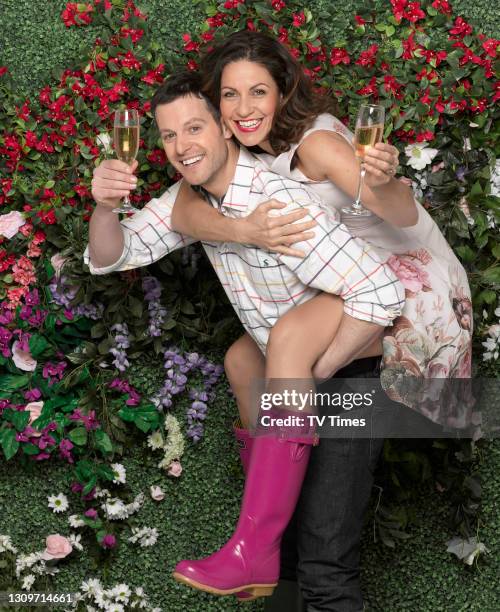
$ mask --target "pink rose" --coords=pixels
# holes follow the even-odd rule
[[[25,410],[28,410],[30,413],[29,424],[31,425],[40,415],[42,411],[44,403],[42,400],[37,402],[30,402],[25,406]],[[37,437],[41,435],[41,433],[35,430],[34,431],[33,436]]]
[[[67,538],[58,534],[53,534],[46,537],[46,548],[41,555],[44,560],[60,559],[64,558],[72,552],[72,546]]]
[[[56,253],[56,254],[52,256],[50,260],[51,264],[55,271],[56,277],[59,278],[62,268],[67,259],[60,255],[60,253]]]
[[[180,462],[180,461],[175,460],[173,461],[172,461],[168,468],[167,474],[171,476],[178,477],[181,475],[182,471],[182,466]]]
[[[152,499],[156,501],[160,501],[164,499],[165,495],[161,487],[157,486],[150,486],[150,491]]]
[[[388,260],[387,263],[396,275],[406,289],[414,293],[417,293],[425,287],[430,287],[430,281],[427,272],[419,267],[411,260],[392,255]]]
[[[13,355],[12,358],[15,365],[20,369],[24,371],[34,371],[37,365],[37,361],[32,357],[29,351],[24,351],[19,348],[19,342],[15,341],[12,347],[12,351]]]
[[[19,229],[25,222],[24,216],[20,212],[16,211],[13,211],[7,214],[0,215],[0,234],[9,239],[10,239],[16,235]]]

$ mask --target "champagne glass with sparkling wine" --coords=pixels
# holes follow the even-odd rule
[[[382,141],[384,126],[385,112],[383,107],[379,105],[362,105],[359,110],[356,121],[354,138],[355,154],[361,161],[360,178],[357,196],[355,201],[349,206],[342,208],[342,212],[350,215],[363,216],[369,216],[373,213],[363,207],[361,203],[361,192],[366,171],[363,162],[366,148]]]
[[[133,109],[127,109],[123,110],[117,110],[114,115],[114,135],[113,139],[115,151],[118,159],[130,165],[135,159],[138,153],[140,132],[140,124],[138,111]],[[139,211],[132,206],[128,196],[125,196],[123,204],[118,208],[112,210],[116,213],[133,212]]]

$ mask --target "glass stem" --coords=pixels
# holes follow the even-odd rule
[[[365,167],[363,163],[361,163],[360,176],[359,184],[356,199],[352,206],[354,209],[359,210],[363,208],[361,204],[361,194],[363,183],[364,178],[366,171]]]

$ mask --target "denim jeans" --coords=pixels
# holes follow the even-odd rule
[[[383,444],[383,439],[339,438],[322,438],[319,445],[313,448],[301,495],[294,515],[282,541],[282,565],[281,578],[287,580],[297,579],[309,612],[362,612],[363,600],[360,585],[360,539],[364,516],[371,494],[374,472]],[[336,378],[379,378],[380,358],[369,358],[356,361],[337,373]],[[266,610],[279,609],[266,606]]]

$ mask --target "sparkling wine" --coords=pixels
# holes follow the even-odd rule
[[[140,128],[139,125],[135,126],[114,126],[114,145],[117,156],[120,160],[128,164],[131,164],[137,156],[139,144],[139,133]]]
[[[366,148],[382,141],[384,126],[383,124],[375,124],[368,127],[366,126],[362,126],[356,127],[354,139],[355,151],[356,156],[360,157],[364,157]]]

